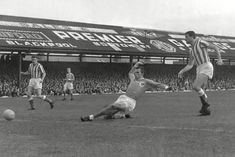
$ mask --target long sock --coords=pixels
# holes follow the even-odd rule
[[[34,110],[33,100],[34,99],[30,99],[29,102],[32,110],[33,108]]]
[[[71,94],[71,99],[73,99],[73,94]]]
[[[207,101],[207,96],[203,89],[200,89],[198,92],[202,105],[209,105]]]
[[[200,98],[202,105],[209,105],[209,103],[207,101],[207,97],[204,93],[204,95],[200,96]]]
[[[90,115],[88,116],[90,120],[93,120],[95,118],[94,115]]]

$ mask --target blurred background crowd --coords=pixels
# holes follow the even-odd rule
[[[84,94],[101,93],[112,93],[125,92],[126,89],[129,82],[128,76],[128,72],[130,69],[130,64],[124,63],[77,63],[55,62],[40,62],[44,67],[47,74],[43,84],[43,94],[61,95],[62,93],[64,83],[63,79],[65,78],[66,72],[66,68],[70,67],[75,76],[74,89],[75,93]],[[184,80],[180,80],[177,78],[177,74],[181,68],[182,68],[186,65],[149,64],[145,64],[145,77],[152,79],[159,82],[167,84],[173,87],[174,91],[187,90],[191,90],[193,81],[195,77],[195,68],[189,72],[186,73]],[[30,76],[22,76],[21,86],[22,84],[22,90],[19,90],[17,82],[18,76],[18,66],[17,66],[11,62],[0,62],[0,96],[19,96],[25,94]],[[206,88],[216,90],[226,89],[224,90],[235,88],[235,70],[234,66],[222,65],[224,66],[215,66],[215,74],[212,80],[210,80]],[[28,65],[32,62],[23,62],[22,67],[22,71],[27,71]]]

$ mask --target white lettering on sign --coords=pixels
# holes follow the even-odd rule
[[[110,37],[116,42],[121,43],[121,41],[120,41],[112,35],[109,35],[109,37]]]
[[[110,46],[112,48],[117,51],[121,51],[122,49],[120,48],[135,48],[140,51],[143,52],[147,51],[144,49],[148,49],[152,48],[148,45],[144,45],[130,44],[122,44],[118,43],[102,42],[94,42],[92,43],[96,46],[107,46],[105,47]]]
[[[99,40],[95,38],[95,37],[90,34],[92,33],[80,33],[88,39],[88,40],[93,41],[99,41]]]
[[[66,33],[62,31],[51,31],[54,33],[60,38],[63,39],[70,38],[70,36]]]
[[[100,35],[94,34],[94,36],[96,36],[100,41],[107,42],[114,42],[112,39],[105,34]]]
[[[123,36],[121,35],[116,35],[117,38],[124,43],[132,43],[132,42]]]
[[[30,41],[36,41],[51,42],[51,41],[46,35],[41,32],[31,31],[12,30],[2,29],[0,29],[0,39],[8,40],[12,40],[27,41],[25,40]]]
[[[231,50],[235,50],[235,48],[233,48],[227,43],[221,43],[213,42],[213,44],[217,46],[221,49],[226,49],[224,50],[230,49]]]
[[[61,31],[52,31],[53,33],[63,40],[70,39],[85,41],[90,41],[96,46],[108,46],[112,48],[116,51],[121,51],[122,49],[120,48],[126,48],[130,47],[131,48],[135,48],[140,51],[143,52],[146,50],[144,49],[148,49],[152,48],[148,45],[146,45],[137,38],[133,36],[116,35],[110,34],[106,34],[88,33],[83,33],[73,32],[67,31],[69,32]]]
[[[187,43],[186,40],[180,40],[188,47],[190,47],[190,44]]]
[[[183,47],[186,46],[176,40],[174,39],[168,39],[168,41],[169,41],[175,45],[179,47]]]
[[[138,39],[136,37],[130,36],[128,36],[126,37],[134,43],[137,44],[145,44],[143,43]]]
[[[87,39],[80,34],[76,32],[68,32],[68,34],[76,40],[81,40],[79,39],[84,40],[86,41]]]
[[[176,48],[169,44],[165,42],[158,40],[150,40],[150,43],[157,48],[164,51],[169,52],[176,52]]]
[[[26,41],[23,42],[19,41],[7,40],[6,43],[10,45],[21,46],[29,46],[44,47],[52,47],[67,48],[77,48],[77,46],[67,43],[56,43],[50,42],[48,43],[44,42],[40,42],[32,41],[34,42]]]
[[[61,39],[65,40],[66,39],[72,38],[76,40],[92,41],[92,42],[96,41],[105,42],[111,42],[115,43],[115,42],[119,43],[134,44],[144,44],[144,43],[140,41],[140,40],[133,36],[114,35],[103,34],[99,35],[95,33],[96,34],[88,33],[83,33],[73,32],[55,31],[51,31],[54,33]]]

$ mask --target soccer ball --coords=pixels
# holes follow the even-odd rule
[[[15,117],[15,112],[13,110],[7,109],[3,112],[3,116],[6,120],[10,121],[14,119]]]

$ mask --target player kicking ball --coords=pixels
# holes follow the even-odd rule
[[[189,52],[189,61],[187,65],[182,69],[180,71],[178,74],[178,78],[182,78],[184,73],[190,70],[196,64],[197,68],[196,69],[196,77],[193,84],[193,90],[198,93],[202,105],[200,111],[199,109],[200,116],[208,116],[211,114],[210,107],[210,103],[209,105],[207,95],[204,90],[204,86],[207,85],[209,79],[212,79],[214,71],[214,69],[209,56],[208,49],[212,49],[217,55],[217,59],[218,57],[217,64],[222,66],[223,62],[223,61],[221,57],[220,50],[218,47],[198,37],[196,37],[196,35],[194,31],[189,31],[185,33],[185,38],[186,42],[192,46]]]
[[[137,62],[132,68],[129,73],[130,84],[129,85],[127,89],[126,94],[120,95],[118,99],[113,103],[105,107],[100,111],[98,113],[92,114],[84,117],[80,117],[82,122],[87,121],[91,121],[101,116],[105,116],[105,118],[112,118],[110,119],[119,118],[130,118],[131,116],[129,113],[133,111],[136,105],[136,102],[139,97],[144,94],[146,90],[153,88],[162,88],[166,90],[172,90],[172,88],[164,84],[156,82],[152,80],[144,78],[144,63],[140,62]]]

